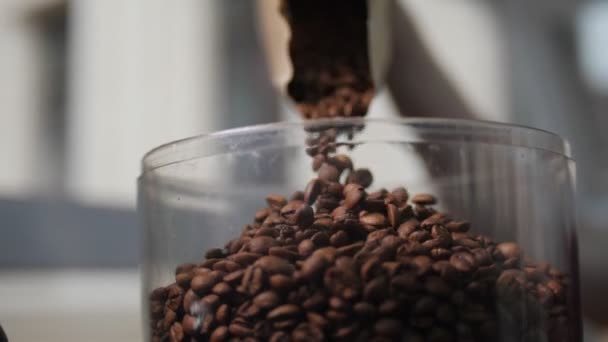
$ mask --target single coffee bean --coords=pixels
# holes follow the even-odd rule
[[[427,194],[423,193],[421,194],[417,194],[411,198],[411,202],[417,205],[433,205],[437,203],[436,198],[430,194]]]
[[[474,257],[470,254],[466,252],[460,252],[453,254],[450,258],[450,262],[454,268],[460,272],[468,273],[473,271],[475,268],[475,261]]]
[[[322,272],[332,263],[323,255],[316,252],[306,259],[302,265],[301,272],[302,277],[309,279],[313,279],[318,277],[322,275]]]
[[[398,208],[395,204],[390,204],[390,203],[386,205],[387,209],[387,214],[388,220],[391,226],[395,228],[399,225],[400,221],[401,214]]]
[[[386,217],[383,215],[379,213],[369,213],[360,218],[360,222],[365,225],[367,225],[375,227],[381,227],[385,225],[386,225],[387,221]]]
[[[452,265],[449,261],[445,260],[441,260],[434,263],[432,266],[433,271],[446,281],[452,281],[456,277],[458,272],[456,268],[452,266]]]
[[[387,291],[387,287],[386,280],[380,277],[370,280],[364,288],[364,299],[372,301],[379,301],[383,299],[388,295]]]
[[[339,182],[340,172],[337,167],[333,165],[326,162],[324,162],[320,167],[317,172],[318,172],[318,178],[323,181],[330,182]]]
[[[432,237],[430,233],[426,230],[419,230],[412,232],[408,237],[409,240],[418,242],[422,243],[428,240]]]
[[[447,296],[451,294],[452,289],[446,281],[439,277],[435,276],[431,276],[426,279],[425,284],[425,288],[428,293],[439,296]]]
[[[171,326],[170,333],[170,338],[172,342],[175,341],[183,341],[185,336],[183,328],[181,324],[176,322]]]
[[[302,308],[309,311],[320,311],[326,308],[328,303],[327,302],[327,296],[324,294],[320,292],[315,292],[315,293],[305,299],[302,303]]]
[[[431,258],[427,256],[423,255],[412,257],[411,262],[415,269],[418,276],[424,275],[428,273],[431,269],[433,262]]]
[[[438,247],[436,248],[431,249],[430,253],[432,258],[439,260],[440,259],[445,259],[449,258],[452,254],[452,253],[449,249]]]
[[[294,342],[324,341],[324,336],[322,330],[315,326],[307,323],[301,323],[296,327],[292,333],[292,338]]]
[[[312,254],[315,249],[315,245],[314,244],[311,240],[307,239],[300,242],[298,246],[298,251],[299,255],[303,257],[307,257]]]
[[[401,308],[401,305],[399,301],[392,299],[388,299],[384,301],[383,301],[379,307],[379,308],[378,312],[383,316],[391,316],[398,315]]]
[[[471,250],[471,254],[472,253],[477,264],[481,266],[486,266],[491,264],[492,262],[492,258],[490,254],[484,249],[480,248],[478,248]]]
[[[213,265],[213,269],[216,271],[220,271],[226,273],[228,273],[241,269],[242,265],[238,263],[230,260],[221,260]]]
[[[263,256],[254,263],[254,266],[258,266],[263,270],[270,275],[277,274],[281,274],[290,275],[293,273],[294,269],[293,265],[289,264],[287,261],[274,256]]]
[[[330,310],[332,309],[325,311],[325,316],[332,322],[336,323],[337,322],[343,322],[347,320],[348,316],[349,315],[345,312],[338,311],[336,310]]]
[[[174,311],[170,310],[167,310],[163,318],[162,324],[163,328],[164,329],[168,329],[175,323],[177,316],[177,315]]]
[[[183,332],[188,335],[193,335],[197,332],[200,325],[200,320],[197,318],[190,315],[185,315],[182,320],[182,324]]]
[[[434,313],[438,306],[437,300],[436,300],[434,296],[427,296],[429,295],[421,297],[417,300],[414,306],[414,313],[417,315],[421,315],[432,314]]]
[[[218,326],[213,332],[210,336],[209,342],[223,342],[227,340],[229,334],[227,326]]]
[[[205,254],[205,258],[209,259],[216,258],[220,258],[224,257],[224,253],[222,249],[218,248],[211,248],[213,249],[209,249]]]
[[[287,204],[287,200],[284,196],[273,194],[266,197],[266,202],[268,203],[269,207],[276,210],[280,210],[283,206]]]
[[[340,256],[353,256],[359,251],[360,251],[364,244],[363,242],[357,242],[341,247],[337,248],[336,253]]]
[[[318,179],[312,179],[307,185],[304,192],[304,202],[310,205],[314,203],[321,192],[322,188],[322,182]]]
[[[187,273],[193,270],[196,266],[195,264],[191,263],[185,263],[176,267],[175,272],[176,277],[179,274],[183,273]]]
[[[215,319],[217,324],[226,324],[229,322],[231,309],[230,308],[227,304],[221,304],[216,311],[215,315]]]
[[[381,319],[375,323],[374,327],[374,331],[381,336],[394,337],[400,336],[403,326],[402,322],[396,319]]]
[[[352,183],[345,186],[344,202],[344,206],[349,209],[351,209],[355,207],[364,201],[366,197],[366,194],[363,187],[357,184]]]
[[[183,303],[182,307],[185,312],[190,312],[192,305],[200,300],[200,297],[191,289],[189,289],[185,294],[183,298]]]
[[[222,276],[219,272],[215,271],[211,272],[205,274],[196,276],[192,279],[191,284],[191,288],[194,292],[200,296],[202,296],[210,292],[215,285],[222,280]]]
[[[329,163],[335,166],[340,170],[352,169],[353,165],[352,160],[348,156],[343,154],[339,154],[328,159],[328,163]]]
[[[510,242],[506,242],[496,245],[498,250],[502,255],[504,259],[516,258],[520,258],[521,254],[521,248],[516,243]]]
[[[277,241],[273,238],[268,236],[261,236],[253,238],[248,244],[250,253],[261,254],[267,254],[269,248],[273,247],[277,245]]]
[[[187,289],[190,285],[191,280],[193,276],[193,272],[191,270],[189,271],[183,272],[176,275],[175,280],[176,278],[176,283],[181,287],[185,289]]]
[[[446,228],[451,232],[466,232],[468,231],[470,227],[470,223],[466,221],[452,221],[446,224]]]
[[[300,308],[296,305],[292,304],[285,304],[278,307],[271,311],[267,314],[266,318],[270,320],[287,320],[294,319],[300,316],[302,312]]]
[[[313,223],[314,219],[314,213],[312,208],[301,201],[292,201],[287,204],[281,209],[281,215],[286,218],[288,223],[299,226],[301,228],[305,228],[309,226]]]
[[[319,169],[325,161],[326,160],[326,156],[322,154],[316,154],[313,159],[312,162],[312,167],[313,171],[318,171]]]
[[[245,275],[245,271],[244,269],[240,269],[230,273],[226,274],[222,280],[229,284],[234,286],[235,285],[240,283],[243,278],[244,273]]]
[[[372,257],[364,263],[361,267],[361,269],[360,274],[362,279],[366,280],[370,280],[371,279],[382,271],[382,265],[381,261],[379,257]]]
[[[402,292],[411,291],[416,291],[422,288],[422,283],[418,281],[417,276],[413,273],[407,273],[394,276],[391,281],[391,286],[399,291],[404,291]]]
[[[231,295],[233,290],[232,287],[228,284],[224,282],[221,282],[217,284],[212,288],[212,293],[217,295],[221,297],[225,297]]]
[[[249,266],[245,272],[242,280],[241,285],[237,290],[242,293],[246,293],[250,295],[255,295],[261,291],[265,284],[266,275],[261,267],[257,266]]]
[[[421,227],[426,228],[435,226],[440,225],[445,221],[445,214],[441,213],[435,213],[430,216],[421,222],[420,225]]]
[[[270,286],[274,289],[281,291],[289,289],[294,286],[295,283],[293,279],[289,276],[284,275],[280,274],[277,274],[270,277],[269,282]]]
[[[228,332],[232,335],[243,338],[249,336],[253,333],[253,329],[250,326],[243,322],[244,323],[238,322],[232,322],[228,327]]]
[[[304,192],[302,191],[296,191],[290,196],[289,201],[304,201]]]
[[[330,243],[330,239],[329,235],[325,232],[317,232],[312,235],[310,239],[316,247],[320,248],[321,247],[328,246]]]
[[[262,253],[246,252],[238,252],[238,253],[230,255],[228,259],[237,263],[243,266],[246,266],[254,262],[262,256]],[[275,245],[276,241],[273,239],[272,243],[264,242],[261,240],[257,240],[255,239],[262,238],[270,238],[266,236],[261,236],[255,238],[250,241],[249,248],[259,249],[264,250],[267,246],[263,244],[270,244]],[[256,240],[252,245],[251,242],[255,240]]]
[[[519,299],[523,294],[525,290],[526,281],[525,272],[518,270],[504,270],[500,275],[496,281],[496,289],[499,299],[508,300]]]
[[[419,227],[419,222],[415,218],[411,218],[399,226],[397,231],[400,237],[405,239]]]
[[[347,179],[347,183],[355,183],[360,185],[365,188],[369,187],[372,183],[373,181],[373,177],[371,173],[368,169],[362,168],[364,169],[357,169],[350,173]]]
[[[210,294],[202,298],[200,302],[204,309],[208,311],[214,311],[217,306],[218,306],[220,302],[220,298],[218,295],[214,294]]]
[[[333,234],[330,238],[330,244],[335,247],[341,247],[346,245],[350,243],[350,239],[347,233],[341,230]]]
[[[271,291],[267,291],[259,294],[253,299],[253,303],[259,307],[263,309],[270,309],[275,307],[280,303],[280,299],[279,297],[275,292]]]
[[[271,336],[269,340],[269,342],[290,342],[291,340],[291,338],[289,334],[283,331],[275,331]]]
[[[408,192],[405,188],[401,187],[395,189],[390,193],[388,197],[389,199],[389,203],[393,203],[394,204],[398,207],[400,207],[406,204],[409,197],[409,193]]]
[[[298,253],[290,250],[284,247],[280,247],[276,246],[278,247],[272,247],[268,250],[268,254],[272,256],[274,256],[291,261],[297,260],[299,257]]]

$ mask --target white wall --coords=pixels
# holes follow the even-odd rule
[[[35,29],[27,19],[33,10],[54,2],[50,1],[2,0],[0,6],[0,145],[0,195],[14,197],[24,197],[34,192],[40,184],[38,174],[42,171],[36,167],[39,148],[43,142],[39,140],[40,121],[38,116],[40,112],[40,99],[39,86],[42,75],[42,62],[40,58],[40,43]]]
[[[71,14],[73,22],[71,48],[72,68],[70,93],[72,97],[69,113],[69,193],[84,202],[133,204],[136,177],[139,173],[139,162],[144,152],[159,144],[203,132],[213,131],[216,126],[218,79],[216,64],[217,34],[214,21],[214,1],[181,0],[179,6],[163,0],[84,0],[73,3]]]

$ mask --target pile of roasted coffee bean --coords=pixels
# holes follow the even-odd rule
[[[256,213],[253,222],[245,227],[241,235],[221,248],[208,250],[199,264],[183,264],[175,270],[175,283],[154,290],[149,297],[151,341],[445,341],[572,341],[567,308],[568,278],[549,265],[527,262],[520,247],[514,242],[497,243],[488,237],[472,233],[468,222],[456,220],[434,209],[436,198],[428,194],[409,195],[405,188],[367,192],[374,178],[368,169],[356,169],[347,155],[330,155],[332,140],[322,134],[309,141],[309,154],[315,156],[313,166],[318,175],[306,187],[287,198],[277,194],[266,197],[267,207]]]
[[[289,53],[293,67],[293,76],[287,87],[287,91],[294,101],[304,118],[348,117],[365,115],[374,94],[374,88],[371,75],[368,53],[368,41],[367,24],[368,12],[366,0],[334,0],[330,1],[320,0],[282,0],[282,12],[290,27],[291,37],[289,44]]]

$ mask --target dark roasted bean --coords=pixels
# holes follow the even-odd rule
[[[387,204],[387,214],[388,220],[391,226],[395,228],[397,227],[400,222],[401,214],[397,206],[393,204]]]
[[[270,277],[269,282],[270,286],[275,289],[278,290],[285,290],[290,288],[294,285],[294,281],[293,280],[290,276],[286,276],[281,274],[277,274]]]
[[[417,205],[433,205],[437,202],[435,197],[429,194],[423,194],[425,193],[421,194],[417,194],[415,195],[411,198],[411,202]]]
[[[321,192],[322,188],[322,182],[318,179],[312,179],[307,185],[304,192],[304,196],[303,201],[308,204],[311,205],[314,203]]]
[[[448,296],[451,292],[452,288],[448,284],[446,281],[439,277],[431,276],[426,279],[425,284],[425,288],[427,292],[434,295],[443,296]]]
[[[280,210],[283,206],[287,204],[287,200],[284,196],[273,194],[266,197],[266,202],[268,203],[269,207],[274,209],[276,210]]]
[[[451,221],[446,224],[446,228],[451,232],[466,232],[468,231],[470,227],[470,223],[466,221]]]
[[[233,261],[241,265],[246,266],[253,263],[254,262],[262,256],[262,254],[246,252],[239,252],[239,253],[229,256],[228,259]],[[252,241],[256,239],[255,237]]]
[[[391,203],[395,204],[396,206],[400,207],[406,203],[409,197],[409,193],[408,192],[405,188],[401,187],[395,189],[389,194],[390,202]]]
[[[374,328],[375,332],[380,335],[385,336],[392,337],[396,337],[401,334],[403,325],[402,322],[396,319],[381,319],[375,323]]]
[[[270,309],[275,307],[280,303],[280,299],[279,297],[275,292],[271,291],[267,291],[259,294],[253,299],[253,303],[259,307],[263,309]]]
[[[337,167],[333,165],[326,162],[324,162],[320,167],[317,172],[318,172],[318,176],[320,180],[328,182],[336,182],[338,181],[340,176],[340,172]]]
[[[360,218],[360,222],[365,225],[371,225],[369,226],[380,227],[384,226],[387,224],[387,220],[385,216],[379,213],[369,213]]]
[[[287,261],[274,256],[264,256],[257,260],[254,265],[259,267],[263,270],[270,275],[277,274],[282,274],[289,275],[293,273],[294,269],[293,265],[289,264]]]
[[[266,318],[270,320],[288,320],[293,319],[299,317],[302,313],[300,308],[296,305],[292,304],[285,304],[278,307],[271,311],[267,314]]]
[[[228,337],[229,332],[228,331],[228,327],[226,326],[218,326],[213,332],[210,336],[209,342],[224,342]]]
[[[222,276],[219,272],[215,271],[211,272],[205,274],[194,277],[191,282],[191,286],[192,290],[200,296],[207,294],[215,285],[222,280]]]
[[[373,177],[371,173],[368,169],[357,169],[350,173],[347,179],[347,183],[355,183],[360,185],[364,187],[365,188],[369,187],[373,181]]]
[[[179,342],[184,340],[184,332],[183,328],[181,324],[177,322],[176,322],[171,326],[170,331],[170,335],[171,341]]]
[[[296,252],[290,250],[284,247],[271,247],[268,251],[269,255],[292,261],[297,260],[299,256]]]
[[[366,194],[363,187],[359,185],[352,184],[348,184],[344,189],[344,204],[346,208],[351,209],[355,207],[365,200]]]
[[[496,246],[497,250],[501,253],[504,259],[519,258],[520,258],[521,254],[521,250],[519,246],[515,243],[511,242],[503,242],[505,243],[501,243]]]
[[[341,247],[347,245],[350,241],[348,234],[343,231],[339,231],[335,233],[330,237],[330,244],[335,247]]]
[[[475,268],[475,260],[473,256],[469,253],[465,252],[459,252],[454,254],[450,258],[450,262],[454,268],[460,272],[466,272],[464,273],[472,272]]]

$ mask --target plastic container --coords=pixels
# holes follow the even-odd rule
[[[208,340],[214,330],[213,341],[238,337],[242,340],[278,340],[282,337],[334,340],[368,340],[382,335],[383,340],[449,341],[582,341],[578,294],[577,248],[574,205],[574,164],[565,141],[552,133],[524,127],[476,121],[413,118],[397,120],[374,120],[356,119],[272,124],[248,127],[185,139],[158,147],[144,157],[139,184],[139,207],[144,243],[142,265],[145,340]],[[404,186],[410,194],[431,193],[439,200],[431,207],[457,220],[470,221],[470,234],[490,237],[494,243],[478,238],[477,245],[462,247],[458,234],[452,234],[447,255],[430,254],[430,249],[418,253],[428,255],[433,264],[442,259],[453,264],[451,256],[459,252],[472,253],[470,248],[481,248],[493,253],[491,262],[475,260],[476,274],[457,269],[454,276],[434,287],[431,283],[444,276],[432,267],[423,271],[414,261],[415,253],[401,259],[416,276],[411,288],[395,290],[394,275],[385,269],[371,278],[384,277],[387,287],[383,298],[370,298],[362,292],[369,282],[363,284],[361,294],[353,294],[345,300],[331,298],[341,296],[317,284],[317,290],[328,294],[318,309],[305,309],[305,299],[279,291],[279,302],[299,305],[300,311],[278,323],[268,310],[254,313],[251,325],[240,317],[242,302],[254,298],[239,287],[243,281],[228,282],[231,288],[219,295],[220,303],[203,298],[214,291],[196,292],[191,278],[209,271],[201,271],[205,252],[225,245],[239,236],[247,224],[254,225],[255,212],[267,206],[265,198],[269,193],[289,197],[295,190],[303,190],[314,174],[306,150],[306,138],[329,128],[357,133],[350,140],[347,134],[337,136],[338,152],[349,156],[357,168],[370,168],[375,178],[367,192]],[[309,335],[296,335],[293,330],[311,319],[311,311],[326,318],[326,324]],[[372,303],[376,312],[365,317],[355,305],[360,302]],[[261,337],[262,332],[277,326],[286,334]],[[508,258],[514,246],[502,242],[516,242],[521,249],[512,261]],[[299,279],[301,264],[297,263],[292,278]],[[227,303],[223,314],[216,311],[221,303]],[[388,229],[401,236],[398,225]],[[425,229],[434,236],[436,227]],[[390,300],[398,300],[391,311]],[[206,263],[210,271],[216,266]],[[425,307],[423,297],[431,303]],[[337,231],[327,231],[329,237]]]

